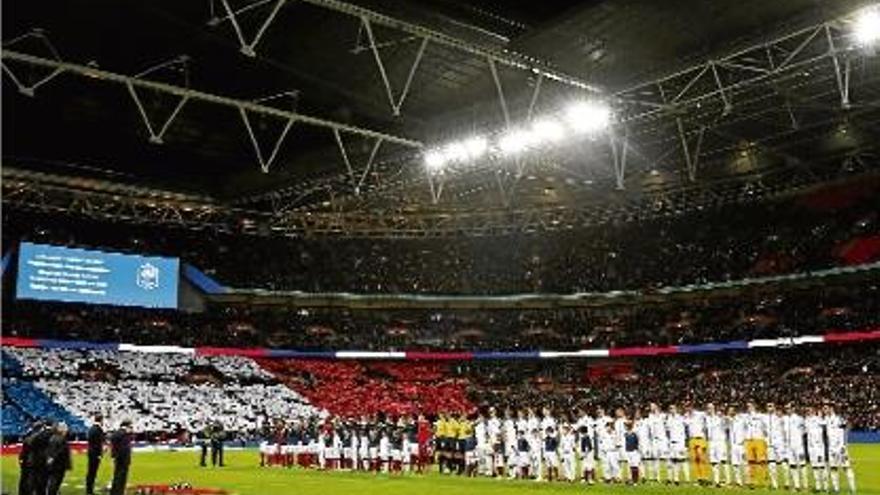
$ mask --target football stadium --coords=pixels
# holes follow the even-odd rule
[[[408,495],[836,493],[880,495],[880,4],[875,0],[557,0],[553,1],[475,0],[29,0],[2,4],[2,405],[0,495]]]

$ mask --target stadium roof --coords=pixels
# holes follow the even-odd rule
[[[238,207],[285,213],[425,213],[448,215],[484,210],[569,209],[586,203],[631,202],[649,192],[719,181],[791,181],[794,175],[826,177],[828,168],[873,166],[878,138],[878,57],[850,49],[845,18],[868,1],[679,0],[659,2],[628,0],[538,2],[434,0],[403,1],[235,0],[64,3],[36,0],[4,8],[4,165],[45,173],[88,177],[209,196]],[[421,163],[425,148],[476,132],[491,133],[505,128],[505,111],[512,122],[523,122],[529,113],[551,113],[568,102],[586,97],[610,100],[616,113],[615,139],[587,139],[524,160],[515,167],[486,163],[469,170],[430,177]],[[36,85],[33,98],[15,90]],[[139,85],[145,80],[169,85]]]

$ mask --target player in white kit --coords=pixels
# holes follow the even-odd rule
[[[617,408],[615,411],[615,416],[612,425],[615,443],[617,447],[617,460],[619,465],[618,470],[626,479],[628,470],[624,469],[624,463],[628,461],[628,458],[625,447],[625,437],[628,431],[628,421],[625,412],[622,408]]]
[[[721,472],[723,468],[724,474],[725,484],[729,485],[731,482],[731,474],[730,467],[727,461],[728,457],[727,441],[728,435],[728,422],[726,417],[719,413],[713,403],[709,403],[706,407],[706,412],[705,421],[707,437],[709,462],[711,466],[712,474],[712,480],[716,487],[721,486]]]
[[[577,437],[571,425],[563,422],[560,439],[559,450],[561,461],[562,475],[566,481],[571,482],[575,481],[577,474],[576,469]]]
[[[680,414],[676,405],[670,405],[668,414],[666,420],[666,426],[669,436],[669,468],[672,474],[672,479],[675,484],[679,484],[681,478],[685,482],[689,482],[690,478],[689,467],[687,463],[687,445],[686,426],[684,417]]]
[[[653,474],[653,481],[661,481],[661,462],[669,459],[669,440],[666,428],[666,422],[665,415],[656,403],[650,403],[649,408],[650,413],[647,420],[651,439],[651,462],[652,466],[650,470]],[[668,479],[671,474],[671,470],[666,473]]]
[[[639,409],[636,409],[634,415],[634,429],[638,439],[640,458],[641,462],[639,467],[640,471],[645,473],[641,476],[642,483],[647,482],[650,478],[650,470],[653,458],[651,444],[650,428],[647,417],[643,417]]]
[[[850,463],[847,446],[847,426],[845,421],[841,416],[837,415],[832,405],[826,404],[823,408],[824,417],[828,446],[828,465],[830,469],[829,475],[833,492],[837,494],[840,490],[839,475],[841,470],[845,471],[849,489],[851,493],[855,493],[856,487],[854,473]]]
[[[823,417],[812,407],[807,407],[805,417],[805,426],[807,438],[807,449],[808,457],[813,474],[814,482],[814,490],[821,491],[827,491],[826,469],[825,426]]]
[[[777,489],[779,485],[777,469],[778,464],[784,463],[786,458],[786,445],[784,431],[784,423],[783,418],[778,412],[774,403],[768,403],[766,409],[768,444],[767,455],[770,481],[772,489]],[[785,476],[785,486],[789,485],[788,475],[783,469]]]
[[[786,413],[783,419],[783,429],[786,448],[786,460],[789,472],[788,477],[792,484],[795,490],[800,490],[801,486],[808,487],[806,463],[805,434],[804,418],[798,414],[790,402],[786,407]]]
[[[511,409],[505,410],[505,418],[502,424],[503,435],[504,453],[508,478],[512,479],[516,477],[518,468],[517,433],[517,422],[514,418]]]
[[[612,480],[616,481],[620,481],[620,465],[617,458],[618,454],[618,448],[614,436],[614,432],[610,423],[606,423],[605,427],[597,432],[598,454],[602,469],[602,474],[603,480],[609,484]]]
[[[727,420],[729,425],[729,439],[730,463],[734,476],[734,480],[737,486],[743,486],[745,463],[745,442],[747,434],[747,415],[743,412],[737,412],[732,406],[728,410]]]

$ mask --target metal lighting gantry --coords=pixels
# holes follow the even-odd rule
[[[512,200],[527,163],[511,179],[497,180],[501,200],[496,208],[457,209],[453,195],[476,172],[501,177],[494,162],[475,163],[470,173],[428,174],[421,165],[422,141],[301,114],[257,102],[226,97],[145,78],[150,72],[129,76],[62,60],[52,47],[50,59],[4,48],[1,67],[23,95],[33,96],[38,88],[65,73],[126,87],[154,143],[161,144],[163,136],[190,99],[237,109],[262,171],[268,173],[293,123],[329,129],[337,143],[344,169],[335,175],[239,200],[234,207],[205,199],[204,217],[178,206],[144,210],[141,194],[111,194],[69,186],[65,182],[4,171],[3,200],[22,206],[83,212],[94,211],[140,221],[181,221],[187,226],[239,225],[241,216],[257,222],[266,231],[295,235],[307,233],[366,236],[423,236],[461,234],[479,235],[561,229],[619,219],[675,214],[690,208],[779,194],[829,178],[817,176],[788,149],[845,119],[876,120],[880,85],[872,71],[856,71],[874,55],[850,40],[850,17],[837,18],[775,36],[612,94],[553,68],[549,63],[501,48],[480,46],[419,25],[337,0],[300,0],[359,19],[379,72],[393,115],[399,115],[428,45],[437,44],[485,60],[506,122],[511,121],[508,105],[496,65],[519,69],[535,81],[528,103],[530,116],[545,79],[609,101],[617,114],[604,142],[592,143],[605,149],[596,159],[621,195],[613,201],[551,207],[517,204]],[[786,165],[763,172],[705,181],[700,172],[703,167],[739,149],[733,126],[773,120],[775,126],[758,139],[747,139],[749,147],[783,158]],[[211,19],[214,24],[230,21],[246,55],[255,56],[258,43],[287,0],[260,0],[234,11],[226,0],[218,0],[227,15]],[[420,39],[419,48],[401,92],[393,91],[372,25],[384,25]],[[683,164],[685,181],[631,197],[627,192],[635,166],[644,170],[671,160]],[[144,109],[137,91],[147,89],[176,97],[177,104],[165,122],[153,122]],[[255,136],[248,117],[258,113],[284,121],[284,130],[267,154]],[[871,171],[876,163],[876,144],[868,143],[843,155],[827,158],[842,161],[846,170]],[[360,171],[351,161],[342,135],[359,135],[374,141],[368,158]],[[249,42],[240,27],[239,16],[265,6],[272,9]],[[9,62],[48,69],[52,72],[32,85],[24,85]],[[402,163],[379,163],[376,155],[385,142],[409,151]],[[366,184],[366,178],[380,167],[398,166],[401,172],[380,184]],[[335,197],[329,210],[317,206],[326,203],[316,191],[329,191]],[[533,161],[569,172],[562,159]],[[431,191],[426,203],[407,203],[404,198],[423,198],[416,191]],[[171,199],[162,204],[186,205],[193,201]],[[817,113],[800,120],[799,113],[805,108]],[[43,33],[29,34],[42,39],[51,47]]]

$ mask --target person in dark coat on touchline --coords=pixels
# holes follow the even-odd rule
[[[68,441],[68,428],[66,424],[62,422],[55,427],[54,431],[49,439],[46,450],[46,466],[47,474],[46,495],[57,495],[59,492],[67,471],[72,469],[71,453]]]
[[[36,451],[33,445],[48,424],[42,420],[37,420],[31,427],[22,438],[22,447],[19,456],[20,473],[18,493],[24,495],[31,495],[33,491],[34,480],[36,472],[38,466],[35,466],[35,459]]]
[[[97,473],[103,454],[106,435],[102,427],[102,417],[99,415],[94,418],[94,422],[88,431],[87,440],[88,445],[87,456],[88,461],[85,485],[86,485],[86,495],[94,495],[94,487]]]
[[[111,488],[110,495],[123,495],[125,491],[130,463],[131,461],[132,442],[130,430],[132,423],[128,420],[124,420],[121,424],[119,429],[114,432],[110,437],[111,453],[114,463],[114,470]]]

